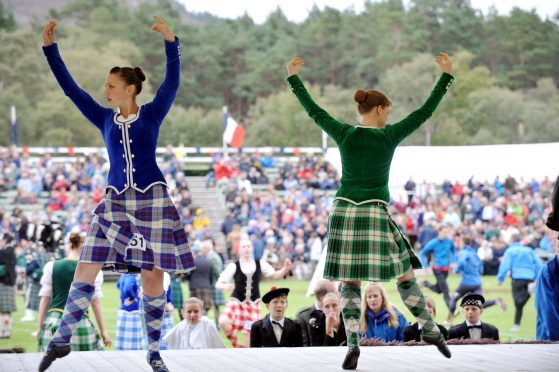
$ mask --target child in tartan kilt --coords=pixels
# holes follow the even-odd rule
[[[230,263],[221,274],[216,284],[216,288],[222,290],[233,290],[231,296],[220,315],[219,324],[234,347],[241,347],[235,332],[240,331],[245,331],[245,348],[250,346],[250,331],[253,323],[260,319],[260,298],[259,285],[262,277],[277,279],[284,277],[291,269],[291,261],[286,259],[281,270],[275,270],[270,264],[263,260],[255,261],[253,257],[253,247],[250,238],[244,234],[239,243],[238,254],[239,260],[234,263]]]
[[[140,288],[136,274],[122,274],[117,282],[117,287],[120,293],[121,304],[117,314],[117,321],[115,333],[115,349],[120,350],[143,350],[146,346],[146,336],[142,322],[142,315],[140,309]]]
[[[63,313],[63,308],[67,301],[68,294],[77,265],[81,247],[83,243],[83,237],[78,233],[72,233],[70,237],[70,245],[67,258],[48,262],[44,267],[39,295],[41,298],[39,306],[39,326],[37,331],[38,345],[38,352],[45,352],[49,344],[60,325]],[[102,295],[103,273],[100,271],[95,279],[94,286],[94,292],[91,303],[95,318],[101,333],[101,337],[87,314],[80,319],[74,332],[74,336],[71,340],[72,349],[78,351],[104,350],[103,345],[110,346],[112,342],[104,326],[102,311],[99,299]]]
[[[165,22],[155,15],[155,22],[150,28],[163,36],[166,55],[166,76],[151,102],[139,106],[136,101],[146,77],[140,67],[113,67],[105,79],[105,95],[109,108],[100,105],[74,81],[61,58],[55,39],[56,21],[50,20],[43,30],[43,50],[52,72],[64,92],[77,107],[87,120],[99,129],[107,148],[110,164],[106,194],[104,198],[94,211],[92,221],[83,247],[60,325],[48,347],[39,366],[39,371],[45,371],[57,358],[61,358],[71,353],[70,340],[77,324],[84,315],[94,293],[94,279],[103,266],[124,273],[141,273],[144,323],[147,331],[147,362],[155,372],[169,372],[159,353],[159,346],[167,301],[163,285],[163,272],[186,272],[195,269],[186,234],[177,211],[168,194],[166,180],[156,162],[156,146],[160,128],[176,96],[180,83],[180,52],[179,41]]]
[[[289,86],[310,117],[337,143],[340,152],[342,165],[342,177],[329,218],[328,235],[328,246],[324,278],[342,281],[341,299],[342,315],[347,335],[348,351],[342,365],[343,369],[356,369],[359,356],[359,319],[361,312],[361,281],[386,281],[397,278],[399,292],[404,302],[422,326],[423,340],[434,345],[447,357],[451,356],[443,336],[431,317],[422,293],[416,281],[413,269],[422,267],[412,247],[388,213],[388,203],[390,199],[388,184],[391,163],[396,147],[430,117],[444,96],[453,80],[451,74],[452,62],[447,54],[441,53],[435,59],[443,72],[430,96],[422,106],[400,122],[392,125],[386,125],[393,105],[384,94],[373,90],[357,90],[354,96],[363,123],[355,126],[343,123],[333,118],[312,100],[298,74],[305,61],[300,58],[294,58],[287,65]]]

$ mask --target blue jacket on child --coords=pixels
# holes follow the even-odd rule
[[[382,309],[379,313],[375,314],[368,309],[366,310],[367,332],[361,336],[370,339],[380,339],[387,342],[394,341],[404,341],[403,329],[408,325],[408,322],[402,314],[398,310],[394,308],[399,323],[397,327],[393,328],[389,327],[388,321],[389,315],[390,315],[386,309]]]

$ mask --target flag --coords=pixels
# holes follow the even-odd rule
[[[17,136],[16,117],[16,111],[15,106],[11,106],[11,128],[12,140],[12,144],[15,146],[17,146]]]
[[[228,144],[232,147],[236,147],[237,148],[242,147],[244,140],[245,133],[245,129],[241,126],[231,117],[227,117],[226,126],[223,134],[223,138],[224,142]]]

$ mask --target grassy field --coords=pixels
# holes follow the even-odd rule
[[[501,286],[497,285],[495,277],[483,277],[485,294],[486,299],[493,299],[500,296],[508,303],[508,309],[504,312],[497,306],[486,309],[482,317],[483,321],[494,325],[499,328],[502,341],[522,339],[535,339],[535,332],[536,316],[533,298],[525,305],[521,328],[518,332],[509,332],[513,323],[514,311],[509,279]],[[29,352],[37,351],[37,340],[30,334],[38,328],[36,322],[20,322],[19,320],[24,314],[23,298],[18,295],[17,302],[18,310],[13,317],[14,321],[11,339],[0,339],[0,349],[22,347]],[[282,280],[284,281],[266,281],[261,284],[261,294],[265,293],[272,285],[291,288],[287,317],[294,317],[297,310],[313,303],[314,297],[305,297],[308,281]],[[115,282],[108,282],[103,285],[104,296],[102,300],[105,323],[110,335],[114,340],[114,334],[116,323],[116,315],[119,304],[119,296]],[[401,300],[397,291],[395,281],[384,283],[393,304],[399,308],[410,322],[414,322],[413,317]],[[437,302],[437,322],[441,322],[447,317],[447,311],[441,295],[432,293],[429,289],[425,289],[425,294],[432,297]],[[449,285],[452,290],[457,287],[459,277],[452,275],[449,279]],[[464,317],[460,316],[455,319],[455,323],[462,322]],[[188,296],[188,286],[184,284],[184,294]],[[263,304],[262,309],[263,316],[267,313]],[[212,320],[215,316],[210,312],[209,316]],[[175,320],[178,321],[178,316],[175,312]],[[429,280],[435,280],[432,276]]]

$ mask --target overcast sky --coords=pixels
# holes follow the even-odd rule
[[[224,18],[236,18],[243,15],[246,11],[256,23],[263,23],[269,13],[273,11],[279,6],[288,19],[297,22],[303,21],[314,4],[317,4],[322,10],[326,5],[342,10],[353,7],[356,12],[362,11],[364,0],[251,0],[177,0],[184,4],[187,10],[197,12],[208,12]],[[508,14],[513,7],[516,6],[527,10],[536,9],[537,13],[543,18],[547,17],[551,18],[559,9],[559,3],[555,0],[471,0],[473,7],[477,9],[481,9],[485,14],[493,4],[500,14]],[[410,0],[403,0],[406,5]]]

